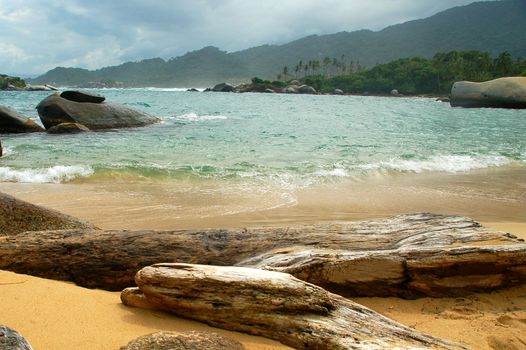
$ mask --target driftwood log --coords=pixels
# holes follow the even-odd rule
[[[464,347],[429,336],[391,320],[365,307],[287,274],[250,268],[183,264],[158,264],[143,269],[136,274],[136,282],[139,287],[126,289],[121,294],[121,299],[126,305],[161,309],[185,317],[201,321],[213,326],[272,338],[297,349],[459,349],[465,349]]]
[[[301,279],[346,296],[386,296],[393,295],[410,298],[426,295],[435,296],[458,295],[516,285],[526,281],[526,245],[513,235],[488,229],[467,218],[429,214],[398,215],[387,219],[344,224],[313,225],[282,228],[262,228],[190,231],[186,230],[164,231],[108,231],[85,229],[27,232],[11,236],[0,236],[0,269],[48,278],[71,281],[86,287],[119,290],[134,285],[133,277],[140,268],[162,262],[175,262],[227,266],[235,265],[287,272]]]

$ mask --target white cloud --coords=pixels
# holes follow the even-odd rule
[[[280,44],[312,34],[323,34],[367,28],[377,30],[389,25],[428,16],[450,7],[467,4],[472,0],[356,0],[272,0],[258,1],[236,0],[169,0],[152,2],[141,0],[93,0],[88,2],[80,0],[0,0],[0,31],[2,35],[0,62],[0,72],[42,73],[57,66],[74,66],[93,69],[126,61],[157,57],[170,58],[211,44],[229,52],[264,44]]]

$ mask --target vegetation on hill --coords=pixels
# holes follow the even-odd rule
[[[13,86],[17,88],[23,88],[26,86],[26,82],[22,79],[18,77],[12,77],[7,75],[1,74],[0,75],[0,90],[7,89],[9,86]]]
[[[138,62],[129,62],[118,66],[108,67],[93,71],[77,68],[56,68],[30,82],[57,85],[77,85],[108,80],[121,83],[125,86],[157,86],[161,87],[176,86],[182,87],[199,86],[203,87],[222,81],[236,84],[257,76],[270,80],[275,79],[275,75],[285,64],[288,68],[286,75],[294,76],[297,63],[302,60],[302,68],[308,76],[317,70],[332,69],[332,63],[327,65],[323,57],[335,57],[341,62],[342,56],[347,58],[347,65],[352,59],[355,71],[362,67],[372,67],[406,57],[422,57],[431,60],[437,53],[458,50],[488,52],[491,58],[506,50],[513,57],[526,57],[526,40],[521,40],[526,32],[526,22],[523,17],[526,12],[526,0],[505,0],[476,2],[466,6],[456,7],[442,12],[428,18],[391,26],[377,32],[365,30],[318,36],[313,35],[282,45],[266,45],[230,53],[209,46],[166,61],[160,58],[149,59]],[[309,66],[309,62],[319,62],[319,67]]]
[[[295,67],[292,76],[286,66],[278,75],[280,79],[294,77],[322,92],[333,92],[336,88],[348,93],[364,93],[389,94],[391,90],[396,89],[399,93],[408,95],[421,94],[448,94],[454,81],[466,80],[478,82],[508,76],[526,75],[526,60],[520,59],[513,59],[509,52],[503,52],[493,59],[489,53],[474,51],[451,51],[446,53],[438,53],[431,59],[418,57],[398,59],[386,64],[380,64],[370,69],[365,69],[341,59],[329,58],[319,61],[299,62]]]

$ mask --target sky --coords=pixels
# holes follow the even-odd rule
[[[469,4],[475,0],[246,0],[29,0],[0,0],[0,73],[19,75],[26,77],[42,74],[57,66],[93,69],[156,57],[167,59],[211,45],[226,51],[231,52],[265,44],[282,44],[313,34],[326,34],[363,29],[379,30],[387,26],[415,19],[424,18],[451,7]]]

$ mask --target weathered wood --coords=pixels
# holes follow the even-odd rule
[[[249,268],[183,264],[159,264],[142,269],[136,274],[136,282],[139,287],[125,290],[121,293],[121,299],[125,305],[157,308],[185,317],[201,321],[213,326],[272,338],[297,349],[447,349],[466,349],[459,345],[429,336],[391,320],[365,307],[331,293],[319,287],[300,280],[288,274]]]
[[[83,230],[28,232],[9,237],[0,237],[0,269],[57,279],[73,281],[82,286],[116,290],[133,285],[133,275],[142,268],[160,262],[177,262],[229,266],[236,265],[283,271],[344,295],[370,295],[377,296],[396,295],[405,297],[458,295],[509,286],[526,282],[525,254],[526,247],[521,240],[507,233],[490,230],[467,218],[427,214],[411,214],[380,220],[343,224],[312,225],[283,228],[263,228],[191,231],[187,230],[165,231],[117,231]]]

